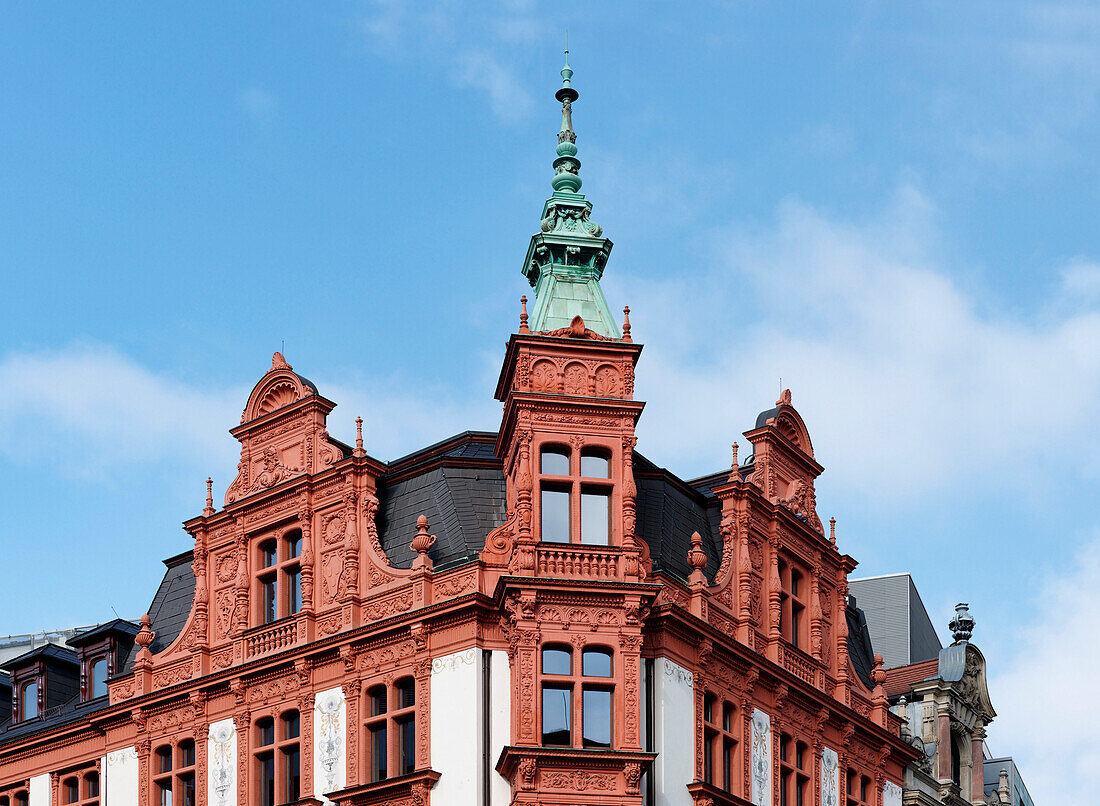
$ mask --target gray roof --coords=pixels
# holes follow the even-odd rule
[[[942,646],[914,583],[908,572],[849,580],[849,591],[858,598],[859,604],[866,617],[874,651],[883,655],[886,669],[936,658]]]
[[[167,648],[181,632],[189,615],[194,595],[195,581],[191,566],[192,552],[188,551],[165,560],[166,572],[149,608],[150,627],[156,633],[149,650],[154,654]],[[140,648],[135,644],[123,666],[123,674],[128,673]]]

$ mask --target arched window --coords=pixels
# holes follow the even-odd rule
[[[810,806],[810,761],[812,757],[809,747],[805,742],[799,741],[786,734],[781,734],[779,746],[780,766],[780,806]]]
[[[808,593],[807,573],[794,564],[779,559],[778,566],[781,585],[780,630],[782,637],[797,648],[805,648],[808,644],[807,635],[805,599]]]
[[[259,610],[259,622],[264,624],[297,614],[302,607],[301,586],[301,574],[302,532],[296,529],[289,532],[279,539],[271,538],[259,544],[257,581]]]
[[[862,775],[854,769],[849,769],[847,773],[846,794],[846,806],[871,806],[873,801],[873,788],[871,779],[867,775]]]
[[[61,802],[67,806],[98,806],[99,800],[99,773],[92,768],[81,773],[73,775],[63,780],[61,786]]]
[[[540,671],[542,699],[541,718],[542,744],[546,746],[562,746],[609,749],[612,745],[612,731],[614,708],[612,674],[613,654],[611,650],[603,647],[586,647],[581,654],[580,669],[575,668],[572,647],[552,644],[542,648]],[[575,724],[581,727],[579,731],[572,729]]]
[[[736,707],[731,701],[724,701],[716,694],[707,692],[704,696],[704,780],[708,783],[719,785],[726,791],[732,792],[735,781],[739,780],[736,773],[735,755],[737,746],[737,726],[735,721]]]
[[[300,749],[300,713],[296,710],[290,710],[281,714],[278,718],[264,717],[256,721],[254,732],[256,750],[254,755],[257,780],[256,797],[257,806],[278,806],[296,801],[300,798],[301,754]]]
[[[416,770],[415,681],[411,676],[399,679],[389,686],[382,684],[370,687],[367,691],[367,716],[364,722],[368,738],[366,745],[366,762],[371,782],[384,780],[394,775],[406,775]]]
[[[195,742],[191,739],[182,739],[176,745],[166,744],[155,749],[153,761],[153,806],[195,806]]]
[[[27,720],[37,717],[39,713],[39,686],[37,681],[32,681],[24,685],[22,689],[20,701],[20,715],[22,720]]]
[[[12,806],[28,806],[29,802],[29,794],[27,790],[21,790],[15,792],[12,799]]]
[[[952,734],[950,743],[951,763],[951,781],[961,786],[961,768],[962,770],[960,744],[958,738]]]
[[[609,545],[611,536],[611,496],[612,492],[610,452],[601,448],[583,448],[577,456],[568,448],[558,445],[549,445],[541,447],[539,460],[540,522],[540,539],[546,542],[568,543],[572,542],[593,545]]]
[[[90,687],[91,697],[96,698],[108,694],[107,683],[107,674],[108,664],[106,658],[100,658],[93,661],[90,666]]]

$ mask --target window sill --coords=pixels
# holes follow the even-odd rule
[[[359,785],[327,794],[328,799],[338,806],[380,806],[401,801],[404,798],[412,798],[418,795],[425,803],[429,802],[426,795],[440,778],[440,773],[430,769],[426,769],[376,782]]]
[[[687,789],[695,804],[711,803],[715,806],[752,806],[751,801],[747,800],[714,785],[698,781],[687,785]]]
[[[541,793],[566,792],[584,793],[605,804],[619,803],[620,799],[636,803],[641,777],[656,757],[655,753],[563,747],[505,746],[496,764],[497,771],[512,784],[513,791],[537,791]]]

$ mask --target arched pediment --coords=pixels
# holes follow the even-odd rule
[[[253,389],[241,417],[241,424],[264,416],[316,393],[317,389],[311,382],[295,373],[280,352],[274,352],[271,368]]]

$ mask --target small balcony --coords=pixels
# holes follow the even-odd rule
[[[542,577],[594,580],[622,580],[622,565],[621,548],[612,546],[594,546],[581,544],[549,543],[539,543],[536,549],[536,575]]]

